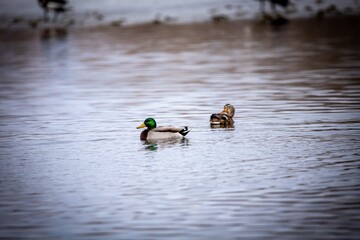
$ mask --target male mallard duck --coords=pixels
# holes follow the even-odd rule
[[[230,104],[226,104],[222,112],[217,114],[212,114],[210,118],[210,123],[212,126],[217,125],[215,126],[228,127],[233,127],[234,121],[233,119],[232,119],[235,113],[235,108]]]
[[[190,131],[187,126],[182,128],[170,126],[161,126],[157,127],[156,125],[156,121],[152,118],[147,118],[141,125],[137,127],[137,129],[147,127],[140,135],[140,140],[153,140],[168,139],[181,138],[185,136]]]

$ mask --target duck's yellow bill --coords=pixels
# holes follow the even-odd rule
[[[138,129],[146,127],[144,123],[141,124],[141,125],[136,128]]]

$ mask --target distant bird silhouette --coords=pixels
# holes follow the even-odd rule
[[[58,14],[62,13],[62,14],[66,12],[69,9],[65,6],[67,5],[67,0],[38,0],[38,2],[41,8],[43,9],[44,13],[44,20],[47,21],[49,20],[49,12],[53,12],[53,20],[56,21],[57,19]]]
[[[272,25],[277,26],[286,24],[290,21],[287,18],[277,12],[276,7],[277,5],[282,7],[285,9],[286,9],[291,5],[293,6],[291,2],[288,0],[259,0],[260,2],[260,8],[263,15],[264,19],[269,21],[271,24]],[[269,14],[265,12],[265,2],[268,1],[271,5],[271,9],[272,7],[273,14]]]
[[[262,12],[264,12],[265,8],[265,3],[266,1],[270,2],[273,12],[277,13],[276,6],[278,5],[284,8],[286,8],[290,5],[290,1],[288,0],[260,0],[260,7]]]

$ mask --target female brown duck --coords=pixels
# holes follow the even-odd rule
[[[234,122],[233,117],[235,113],[235,107],[230,104],[226,104],[222,112],[217,114],[212,114],[210,118],[210,123],[212,127],[217,127],[215,126],[222,127],[233,127]]]

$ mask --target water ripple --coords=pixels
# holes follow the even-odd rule
[[[140,26],[120,29],[104,28],[63,30],[51,38],[44,38],[41,31],[7,32],[6,38],[0,38],[1,103],[0,108],[0,238],[103,239],[166,239],[170,238],[229,239],[247,238],[326,239],[332,238],[355,239],[359,234],[359,157],[360,127],[358,102],[360,98],[358,34],[347,28],[349,20],[343,19],[336,23],[299,20],[279,30],[256,23],[231,23],[224,25],[198,24],[175,26]],[[190,126],[191,131],[185,140],[176,141],[140,142],[137,127],[146,117],[155,117],[159,125]],[[221,111],[225,103],[236,105],[235,127],[231,129],[210,129],[209,115]],[[340,29],[347,37],[338,35]]]

